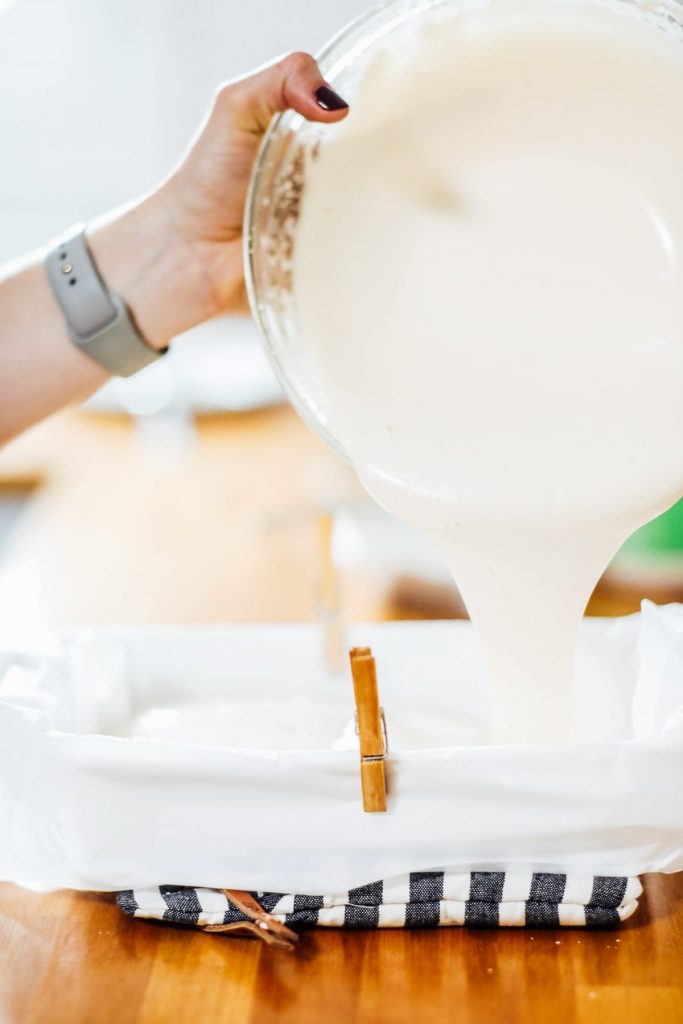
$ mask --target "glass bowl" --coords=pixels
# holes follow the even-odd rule
[[[292,269],[298,217],[305,181],[307,159],[314,157],[328,127],[308,122],[296,112],[288,111],[276,117],[265,136],[256,161],[245,206],[244,245],[245,278],[250,305],[268,355],[285,392],[300,415],[338,455],[350,462],[342,443],[331,432],[328,417],[311,386],[305,353],[297,342],[297,314],[292,285]],[[385,46],[391,34],[429,12],[435,16],[508,4],[516,0],[392,0],[359,16],[339,32],[316,57],[325,78],[339,94],[352,101],[355,87],[368,59],[379,45]],[[619,10],[630,7],[635,14],[683,38],[683,1],[675,0],[548,0],[549,4],[570,7],[587,4]]]

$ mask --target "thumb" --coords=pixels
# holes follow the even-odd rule
[[[229,83],[220,89],[216,103],[216,113],[227,119],[232,127],[257,134],[264,132],[274,115],[291,108],[309,120],[330,123],[343,119],[348,111],[348,104],[327,85],[313,57],[307,53],[295,52],[245,77]]]

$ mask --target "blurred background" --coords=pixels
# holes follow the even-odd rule
[[[21,627],[127,623],[319,619],[327,632],[330,659],[338,657],[344,620],[464,616],[463,604],[429,543],[389,520],[364,497],[352,475],[287,408],[249,319],[217,320],[175,341],[171,356],[129,381],[113,381],[81,409],[58,415],[0,452],[0,621],[5,632]],[[174,166],[195,130],[218,83],[292,49],[317,50],[340,26],[363,10],[368,0],[248,0],[122,0],[106,3],[89,0],[0,0],[0,262],[40,245],[76,221],[85,221],[148,190]],[[661,602],[683,597],[683,505],[679,505],[631,539],[599,585],[588,609],[595,614],[620,614],[637,609],[644,595]]]

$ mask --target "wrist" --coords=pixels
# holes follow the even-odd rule
[[[174,336],[216,315],[214,297],[205,268],[201,249],[176,236],[171,219],[167,214],[163,192],[159,191],[134,206],[112,216],[105,221],[94,222],[87,230],[87,241],[98,269],[107,286],[120,295],[127,306],[141,334],[152,347],[160,350],[166,347]]]

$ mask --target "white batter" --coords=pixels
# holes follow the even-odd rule
[[[357,749],[358,741],[353,718],[349,719],[351,697],[348,689],[333,698],[322,686],[315,698],[289,694],[281,697],[185,701],[138,709],[117,733],[122,736],[146,740],[152,739],[233,748],[269,750]],[[477,742],[480,738],[477,723],[462,721],[454,711],[433,708],[424,704],[416,709],[408,708],[394,698],[391,705],[391,742],[398,749],[421,749]]]
[[[616,5],[507,0],[464,16],[433,17],[393,35],[391,47],[376,54],[359,82],[347,122],[330,129],[317,159],[308,170],[295,253],[294,278],[307,378],[300,382],[328,415],[328,427],[344,446],[368,491],[390,512],[433,537],[443,550],[482,638],[488,663],[495,741],[560,741],[573,737],[572,663],[576,629],[590,592],[612,555],[630,532],[673,502],[683,492],[683,284],[679,258],[683,237],[683,44]]]
[[[284,697],[270,697],[266,700],[250,698],[219,701],[203,700],[179,702],[172,705],[148,707],[132,717],[122,733],[133,738],[167,740],[223,747],[280,750],[293,749],[300,750],[332,747],[341,734],[348,711],[349,698],[335,700],[321,692],[319,701],[291,693]]]

